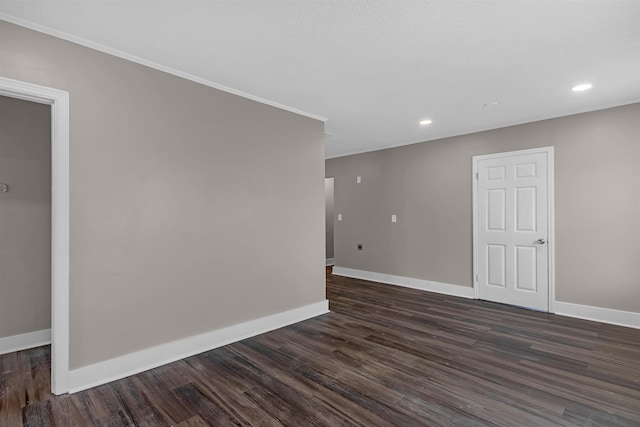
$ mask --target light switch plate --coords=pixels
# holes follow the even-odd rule
[[[391,222],[396,223],[397,221],[397,217],[394,213],[391,217]]]
[[[4,193],[8,192],[8,186],[9,185],[5,184],[0,183],[0,193]]]
[[[342,221],[342,214],[338,214],[337,219],[338,221]]]
[[[357,176],[357,184],[360,184],[362,180],[361,176]]]

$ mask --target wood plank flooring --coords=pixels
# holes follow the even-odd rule
[[[326,287],[332,313],[76,394],[54,397],[49,392],[50,348],[44,347],[0,356],[0,426],[237,426],[396,426],[465,425],[540,426],[563,425],[640,426],[640,331],[519,309],[498,304],[470,300],[328,275]]]

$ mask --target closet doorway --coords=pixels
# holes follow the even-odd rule
[[[69,355],[69,96],[68,92],[29,83],[23,81],[0,77],[0,96],[47,105],[50,110],[50,158],[51,164],[50,173],[51,179],[50,204],[50,254],[51,324],[51,392],[57,395],[68,392]],[[12,183],[6,183],[8,192],[12,191]]]

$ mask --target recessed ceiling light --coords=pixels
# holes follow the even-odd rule
[[[418,123],[421,125],[430,125],[432,122],[432,120],[426,119],[421,121]]]
[[[577,92],[584,91],[590,89],[592,86],[592,84],[588,83],[583,83],[585,84],[580,84],[573,87],[572,90],[572,91]]]

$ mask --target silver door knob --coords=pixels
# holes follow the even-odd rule
[[[545,244],[546,242],[546,240],[542,238],[541,238],[537,240],[537,243],[540,244]]]

